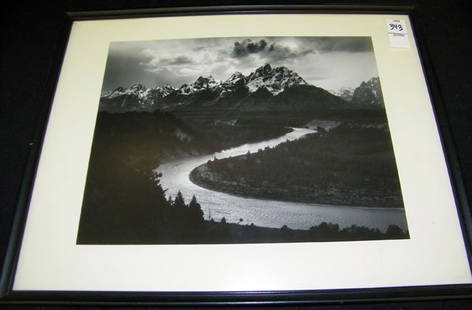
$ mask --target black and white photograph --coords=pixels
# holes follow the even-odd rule
[[[409,233],[395,156],[371,38],[367,36],[343,37],[236,37],[110,42],[98,109],[80,217],[77,244],[223,244],[351,241],[409,239]]]

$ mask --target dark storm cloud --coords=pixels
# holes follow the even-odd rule
[[[331,52],[372,52],[373,50],[372,42],[370,37],[320,37],[315,39],[317,51],[322,53]]]
[[[232,52],[232,56],[236,58],[245,57],[251,54],[257,53],[262,51],[266,48],[267,44],[266,40],[261,40],[257,42],[254,42],[250,39],[246,39],[240,42],[238,41],[234,42],[233,50]]]
[[[289,58],[293,59],[298,57],[302,57],[314,52],[312,49],[296,50],[280,44],[272,42],[269,42],[263,39],[254,42],[250,39],[246,39],[242,41],[238,41],[234,42],[232,51],[231,56],[234,58],[243,58],[248,56],[251,54],[259,54],[264,57],[268,58],[268,60],[277,61],[284,60]]]

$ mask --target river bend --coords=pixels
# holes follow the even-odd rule
[[[238,222],[242,219],[242,224],[253,224],[259,226],[279,228],[285,225],[294,229],[307,229],[322,222],[329,222],[338,224],[341,228],[353,225],[365,226],[385,230],[389,225],[394,224],[406,230],[407,226],[404,211],[399,209],[324,205],[309,203],[278,201],[243,197],[215,191],[203,188],[191,182],[189,176],[192,170],[215,157],[219,159],[243,155],[248,152],[253,153],[266,147],[273,147],[283,142],[296,140],[316,131],[304,128],[293,128],[293,131],[277,138],[255,143],[246,144],[209,155],[195,156],[169,162],[159,166],[156,171],[162,173],[161,182],[162,187],[167,190],[166,194],[175,197],[178,191],[181,191],[186,202],[190,201],[191,197],[195,195],[204,212],[205,219],[212,218],[217,221],[224,217],[229,222]]]

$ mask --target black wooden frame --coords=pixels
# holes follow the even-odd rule
[[[7,252],[0,277],[0,304],[70,304],[119,305],[233,305],[323,303],[369,302],[386,301],[409,301],[472,298],[472,284],[381,288],[320,290],[306,291],[196,292],[121,292],[75,291],[16,291],[12,289],[28,208],[49,114],[62,63],[62,57],[56,63],[51,72],[46,91],[46,96],[50,103],[47,110],[42,111],[30,153],[18,201]],[[214,15],[231,14],[261,14],[266,13],[289,14],[299,13],[378,14],[404,14],[410,17],[422,65],[432,102],[443,148],[454,193],[469,263],[472,268],[472,218],[461,176],[459,165],[452,141],[450,129],[434,73],[434,69],[415,23],[415,8],[411,6],[313,5],[254,5],[250,6],[217,6],[181,7],[149,9],[67,12],[64,17],[67,28],[60,44],[63,57],[73,21],[84,20],[168,16]]]

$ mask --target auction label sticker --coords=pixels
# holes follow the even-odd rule
[[[399,19],[387,19],[386,22],[388,35],[391,47],[400,48],[408,48],[410,47],[405,20]]]

